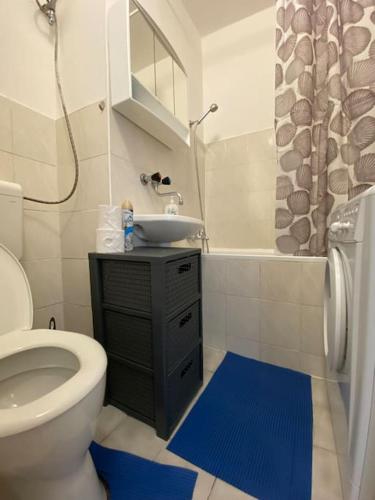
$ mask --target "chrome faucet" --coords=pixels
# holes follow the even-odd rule
[[[146,185],[151,184],[151,185],[158,196],[162,197],[169,196],[174,196],[178,198],[179,205],[183,205],[183,198],[182,194],[176,191],[164,192],[163,193],[159,191],[160,185],[171,185],[172,181],[171,181],[170,177],[165,177],[163,178],[159,172],[152,174],[148,174],[142,173],[140,176],[140,180],[142,185]]]

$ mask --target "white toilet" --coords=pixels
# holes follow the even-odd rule
[[[31,292],[26,275],[16,256],[3,243],[9,243],[20,257],[20,232],[17,223],[20,216],[22,230],[22,199],[19,187],[0,181],[0,496],[1,500],[104,500],[106,496],[104,488],[98,478],[88,450],[94,434],[96,420],[103,402],[107,361],[103,348],[94,340],[83,335],[68,332],[45,330],[32,330],[33,313]],[[11,233],[7,234],[8,220],[12,220]]]

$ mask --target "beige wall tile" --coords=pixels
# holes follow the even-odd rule
[[[312,377],[311,381],[312,385],[312,391],[314,406],[329,409],[329,403],[327,387],[325,380]]]
[[[64,308],[65,330],[83,334],[88,336],[93,337],[93,324],[91,306],[83,306],[75,304],[64,302]]]
[[[260,355],[261,343],[246,338],[230,335],[226,337],[227,350],[237,354],[243,356],[258,360],[260,359]]]
[[[89,252],[94,252],[96,248],[96,233],[98,213],[96,209],[91,211],[77,212],[65,212],[60,214],[61,234],[61,252],[63,258],[78,259],[86,259]]]
[[[13,132],[13,152],[17,155],[52,165],[56,165],[56,134],[55,121],[52,119],[14,102],[13,101],[12,106]]]
[[[283,349],[278,347],[270,346],[265,344],[261,344],[261,360],[268,363],[283,367],[288,368],[299,371],[301,367],[300,364],[300,357],[298,351]]]
[[[313,473],[312,496],[313,500],[342,500],[342,495],[337,457],[334,453],[320,448],[314,448],[313,459]]]
[[[4,97],[0,96],[0,150],[10,152],[13,150],[12,145],[12,124],[11,105],[11,101],[10,101]]]
[[[42,260],[38,260],[28,261],[23,263],[31,288],[33,298],[34,308],[38,309],[63,302],[61,271],[61,263],[60,259],[46,259]]]
[[[88,260],[84,259],[63,259],[62,264],[62,272],[64,288],[64,302],[84,306],[90,306],[91,304],[89,271]]]
[[[257,341],[260,341],[260,304],[258,300],[251,299],[247,297],[228,295],[226,298],[226,335],[228,336],[241,337]]]
[[[238,165],[245,164],[249,162],[249,148],[248,135],[241,135],[243,136],[238,136],[226,140],[225,159],[225,164],[226,168],[230,168]]]
[[[276,159],[275,133],[273,129],[268,129],[250,134],[247,135],[249,155],[251,160],[255,158],[258,159],[267,160]]]
[[[301,358],[301,367],[304,372],[313,376],[325,378],[326,374],[326,362],[324,357],[301,352],[300,354]]]
[[[48,212],[24,210],[24,238],[23,257],[24,261],[39,259],[57,259],[61,257],[60,237],[59,214],[55,212]]]
[[[225,280],[226,272],[226,262],[225,258],[211,258],[204,255],[202,257],[202,281],[205,291],[210,292],[223,292],[225,289],[226,278]]]
[[[300,346],[300,306],[291,303],[273,302],[269,302],[261,301],[261,342],[272,345],[282,347],[286,349],[290,349],[299,350]]]
[[[333,452],[336,452],[334,437],[331,418],[330,410],[328,408],[324,408],[316,406],[314,406],[314,419],[313,440],[314,446],[317,446]]]
[[[301,297],[301,264],[297,262],[271,261],[261,263],[261,297],[264,299],[286,302],[300,303]]]
[[[324,356],[323,326],[323,307],[307,306],[301,306],[301,351],[319,356]]]
[[[226,267],[226,282],[225,289],[226,293],[231,294],[256,298],[259,297],[260,275],[260,270],[259,263],[245,259],[237,259],[233,257],[227,258]]]
[[[24,195],[48,201],[52,201],[57,200],[58,196],[57,175],[57,167],[20,157],[14,156],[14,180],[22,186]],[[25,209],[44,211],[58,211],[57,207],[53,205],[43,205],[32,202],[25,201],[24,206]]]
[[[140,213],[162,213],[164,206],[169,200],[168,198],[164,199],[157,196],[150,186],[143,186],[140,181],[140,175],[145,169],[143,166],[141,169],[130,160],[126,160],[111,154],[111,191],[113,204],[120,205],[126,199],[132,200],[135,212]]]
[[[59,166],[64,165],[69,165],[74,163],[74,157],[67,130],[66,122],[64,116],[56,121],[56,138],[57,158],[57,162]],[[72,130],[74,137],[76,143],[76,131],[72,126]]]
[[[0,151],[0,180],[8,181],[9,182],[13,182],[14,180],[14,176],[13,159],[11,154]],[[1,107],[1,103],[0,101],[0,105]]]
[[[47,329],[49,325],[49,321],[51,317],[54,317],[56,321],[56,330],[64,330],[64,317],[63,304],[61,303],[34,310],[34,314],[33,329]]]
[[[247,212],[241,215],[245,217],[250,217],[251,220],[261,221],[264,220],[269,220],[274,212],[275,206],[275,192],[272,190],[261,190],[263,191],[248,192],[245,199],[247,200]]]
[[[302,304],[321,306],[323,303],[324,279],[325,267],[325,263],[303,263],[302,266],[301,297]]]
[[[107,117],[106,111],[100,111],[98,103],[94,103],[71,114],[71,125],[75,138],[79,160],[83,160],[97,156],[108,154],[108,140]],[[66,139],[64,144],[67,144]]]
[[[104,155],[88,159],[80,162],[80,177],[78,187],[76,192],[70,200],[61,206],[61,211],[66,212],[96,210],[99,204],[105,204],[109,203],[109,173],[108,156]],[[65,196],[70,190],[72,186],[74,175],[74,167],[69,166],[59,166],[59,181],[60,197]]]
[[[207,171],[214,170],[222,168],[226,168],[226,162],[227,142],[224,140],[216,142],[207,145],[206,163],[206,167]],[[240,163],[246,163],[245,161]]]
[[[226,299],[224,294],[211,292],[204,293],[203,302],[203,341],[205,345],[221,349],[225,349],[225,336],[226,332],[225,328],[226,316]]]

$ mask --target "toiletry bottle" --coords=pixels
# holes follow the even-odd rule
[[[124,247],[124,251],[127,252],[133,250],[134,246],[133,243],[134,221],[133,212],[133,208],[132,204],[129,200],[125,200],[122,204],[122,222],[124,233],[124,241],[125,239]]]
[[[165,209],[165,213],[167,214],[174,215],[178,215],[179,211],[178,205],[176,204],[175,199],[176,198],[172,197],[171,196],[169,204],[166,205]]]

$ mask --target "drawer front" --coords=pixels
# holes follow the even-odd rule
[[[149,418],[154,419],[154,398],[153,379],[152,375],[131,367],[115,359],[109,358],[107,378],[107,391],[109,398],[134,411]]]
[[[170,262],[166,265],[166,307],[169,314],[171,313],[183,304],[192,302],[196,299],[200,292],[200,278],[199,261],[200,257],[198,255]]]
[[[137,262],[110,260],[103,260],[102,266],[103,299],[105,303],[136,310],[147,312],[151,312],[151,271],[150,264],[145,262]]]
[[[105,345],[107,352],[124,358],[149,368],[153,368],[152,345],[152,324],[151,320],[108,310],[104,310],[105,336]]]
[[[200,339],[200,302],[197,302],[170,321],[167,326],[167,363],[168,373],[170,373],[181,360],[196,346]]]
[[[176,422],[190,402],[202,383],[203,378],[202,355],[202,349],[200,344],[190,353],[168,378],[168,386],[167,390],[168,398],[167,402],[168,414],[168,425],[171,426]]]

